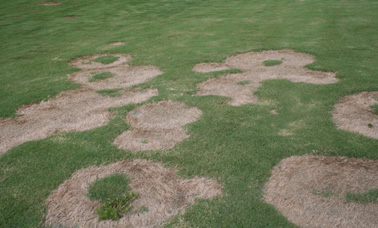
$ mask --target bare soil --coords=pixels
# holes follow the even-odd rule
[[[148,150],[167,148],[171,148],[183,140],[189,137],[186,133],[181,127],[189,123],[196,121],[202,114],[200,110],[194,107],[190,108],[183,104],[171,101],[163,101],[158,103],[148,104],[137,108],[128,113],[126,119],[127,123],[131,125],[132,129],[123,133],[115,139],[114,144],[121,149],[130,150],[134,152]]]
[[[347,203],[345,198],[347,193],[363,193],[378,188],[378,160],[366,160],[343,157],[309,156],[294,156],[283,160],[272,170],[272,176],[266,184],[264,190],[264,200],[268,203],[273,205],[285,216],[292,222],[301,227],[320,227],[324,228],[337,227],[378,227],[378,204],[374,203],[367,204],[363,204],[352,202]],[[322,195],[322,191],[328,193],[328,195]]]
[[[210,79],[197,85],[198,91],[196,95],[200,96],[207,95],[214,95],[230,97],[233,100],[228,104],[235,106],[257,102],[257,98],[253,94],[257,88],[261,86],[261,81],[269,79],[286,79],[295,82],[302,82],[316,84],[323,84],[334,83],[338,81],[334,73],[330,72],[313,71],[304,67],[316,61],[311,55],[302,53],[296,53],[291,50],[279,50],[275,51],[251,52],[230,57],[226,59],[225,63],[205,63],[197,64],[192,70],[202,73],[230,69],[239,69],[244,71],[243,73],[231,74],[221,77]],[[281,60],[283,64],[272,66],[266,66],[262,63],[267,60]],[[250,84],[241,85],[237,83],[243,81],[250,81]]]
[[[363,92],[358,94],[347,96],[340,99],[338,104],[336,104],[333,112],[333,119],[336,124],[339,128],[344,130],[362,134],[369,137],[373,138],[378,139],[378,115],[375,114],[371,106],[378,104],[378,92]]]
[[[70,179],[61,184],[58,189],[54,190],[49,197],[46,202],[48,209],[48,213],[46,217],[46,224],[55,226],[82,227],[114,228],[121,227],[162,227],[168,219],[182,212],[191,204],[195,203],[195,199],[210,199],[222,195],[221,186],[213,180],[201,177],[195,177],[192,179],[179,179],[175,173],[166,168],[160,163],[144,160],[139,160],[129,161],[127,160],[114,163],[106,166],[94,167],[94,166],[75,172]],[[139,192],[139,197],[132,204],[132,211],[117,221],[108,220],[99,222],[95,210],[100,206],[100,202],[96,201],[91,201],[87,196],[89,185],[95,181],[115,173],[126,174],[131,178],[130,186],[133,192]],[[149,211],[142,213],[136,213],[141,207],[146,207]]]

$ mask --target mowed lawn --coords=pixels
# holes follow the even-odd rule
[[[214,179],[223,186],[223,196],[210,200],[199,200],[182,214],[169,221],[167,227],[296,227],[273,207],[262,200],[262,190],[271,174],[271,169],[283,159],[295,155],[309,154],[378,159],[378,140],[338,129],[332,120],[332,111],[339,98],[364,91],[378,91],[378,2],[374,0],[279,0],[180,0],[62,0],[60,5],[44,6],[35,0],[1,1],[0,14],[0,118],[14,118],[18,107],[53,98],[62,91],[73,90],[81,86],[70,82],[66,74],[78,71],[67,63],[77,57],[105,53],[124,53],[132,55],[131,65],[157,65],[164,73],[137,87],[158,89],[159,95],[144,103],[171,100],[199,108],[203,113],[200,119],[185,127],[190,137],[173,148],[134,153],[117,149],[112,143],[116,137],[129,128],[124,119],[129,111],[139,105],[130,105],[114,109],[115,116],[106,126],[87,131],[70,133],[60,132],[42,140],[27,142],[8,151],[0,157],[0,227],[43,227],[47,209],[45,202],[50,193],[77,171],[92,165],[109,164],[119,160],[140,158],[161,162],[177,171],[181,178],[202,176]],[[224,72],[202,74],[191,70],[196,64],[204,62],[222,62],[229,56],[252,51],[289,49],[314,55],[316,62],[306,67],[315,70],[336,72],[339,82],[332,84],[320,85],[297,83],[282,79],[266,80],[256,92],[259,102],[235,107],[228,104],[229,98],[217,96],[194,96],[197,84],[211,77],[223,76]],[[110,42],[126,42],[121,46],[110,46]],[[283,130],[291,131],[288,135],[278,134]],[[272,115],[271,110],[277,110],[277,115]]]

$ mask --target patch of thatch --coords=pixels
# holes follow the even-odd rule
[[[272,176],[266,184],[264,191],[264,200],[268,203],[273,205],[285,216],[292,222],[301,227],[320,227],[324,228],[331,227],[378,227],[378,205],[374,203],[368,204],[361,204],[353,202],[347,203],[345,198],[347,193],[351,192],[356,193],[363,193],[369,190],[378,188],[378,160],[366,160],[341,157],[311,156],[294,156],[281,161],[272,171]],[[321,192],[326,192],[326,195],[322,195]]]
[[[378,139],[378,115],[375,114],[372,109],[371,106],[378,104],[378,92],[363,92],[358,94],[347,96],[340,99],[339,104],[336,104],[333,112],[333,119],[339,128],[349,131],[362,134],[366,136]]]
[[[54,5],[58,5],[63,4],[61,2],[47,1],[48,2],[43,2],[39,4],[41,5],[50,6]]]
[[[53,99],[28,106],[24,106],[17,110],[17,114],[22,116],[12,119],[0,120],[0,155],[9,149],[25,142],[35,140],[42,139],[56,132],[65,131],[83,131],[106,125],[113,115],[107,109],[134,103],[139,103],[147,100],[153,96],[159,95],[157,90],[142,90],[136,89],[124,91],[121,96],[115,97],[105,97],[93,91],[81,89],[62,93]]]
[[[46,201],[48,208],[48,213],[46,217],[46,224],[56,226],[62,225],[69,227],[96,227],[100,228],[133,227],[162,227],[166,221],[184,210],[188,206],[194,203],[195,199],[208,199],[220,196],[222,187],[214,181],[206,178],[197,177],[185,180],[179,179],[175,173],[165,168],[159,163],[143,160],[135,160],[133,161],[121,161],[106,166],[98,167],[91,167],[75,172],[70,179],[61,184],[58,189],[54,190]],[[132,204],[133,206],[132,211],[118,221],[98,221],[98,217],[95,211],[101,204],[97,201],[92,201],[86,196],[89,185],[98,179],[106,177],[115,173],[126,173],[131,179],[130,186],[133,192],[139,192],[139,197]],[[147,212],[141,213],[136,212],[143,207],[149,208]]]
[[[201,116],[202,112],[196,108],[190,108],[183,104],[177,102],[167,101],[163,101],[157,103],[144,105],[133,110],[127,115],[126,122],[132,126],[132,130],[123,133],[115,139],[114,144],[121,149],[130,150],[134,152],[148,150],[166,148],[171,148],[189,136],[181,127],[187,124],[195,121]]]
[[[125,42],[110,42],[109,45],[120,46],[125,44]]]
[[[334,83],[338,81],[335,77],[335,73],[329,72],[313,71],[304,67],[315,61],[311,55],[302,53],[296,53],[291,50],[280,50],[275,51],[251,52],[230,57],[226,59],[225,63],[202,63],[195,66],[192,70],[199,72],[208,72],[229,69],[240,69],[245,73],[229,74],[223,77],[213,78],[197,85],[198,92],[195,94],[200,96],[207,95],[215,95],[224,96],[232,98],[231,105],[237,106],[248,103],[253,103],[258,100],[253,94],[256,89],[261,86],[260,82],[269,79],[286,79],[295,82],[302,82],[316,84],[323,84]],[[283,64],[272,66],[265,66],[263,62],[267,60],[281,60]],[[248,84],[240,85],[238,83],[246,80],[251,82]]]

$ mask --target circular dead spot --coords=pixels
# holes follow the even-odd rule
[[[130,112],[127,116],[126,121],[134,128],[150,129],[154,130],[161,129],[167,129],[178,128],[186,124],[196,121],[202,114],[201,110],[197,108],[193,107],[191,108],[183,104],[177,102],[169,101],[162,101],[160,102],[151,104],[147,104],[137,108]]]
[[[103,69],[96,69],[84,70],[68,75],[68,76],[72,82],[81,84],[88,88],[96,90],[121,88],[128,87],[145,82],[163,73],[158,67],[154,66],[129,66],[125,64],[114,66],[109,68]],[[103,73],[108,72],[115,75],[113,76],[102,80],[98,80],[92,81],[90,80],[94,75]]]
[[[42,5],[46,6],[59,5],[63,3],[59,2],[47,1],[49,2],[43,2],[39,4]]]
[[[175,173],[165,168],[160,163],[144,160],[137,160],[131,161],[127,160],[114,163],[106,166],[94,167],[94,166],[75,172],[70,179],[66,181],[53,191],[46,201],[48,211],[45,224],[55,226],[80,227],[145,227],[161,227],[170,218],[181,212],[187,207],[195,202],[195,199],[210,199],[222,195],[221,191],[222,187],[214,181],[206,178],[196,177],[192,179],[179,179]],[[131,180],[130,186],[133,192],[139,192],[139,197],[132,203],[133,207],[130,212],[123,217],[118,221],[107,220],[99,222],[98,217],[95,211],[101,204],[97,201],[92,201],[86,196],[88,191],[89,185],[97,180],[111,175],[116,173],[125,174],[129,176]],[[143,207],[149,209],[143,213],[134,213]]]
[[[119,46],[124,45],[125,45],[125,42],[110,42],[109,45]]]
[[[109,68],[122,65],[123,64],[133,59],[132,58],[131,56],[127,54],[95,54],[97,55],[88,56],[77,58],[71,61],[70,64],[71,66],[83,69],[88,69],[92,70]],[[103,64],[98,62],[92,61],[96,59],[104,56],[112,56],[117,57],[119,58],[115,61],[109,64]]]
[[[223,77],[212,78],[197,85],[198,91],[196,95],[214,95],[230,97],[232,100],[229,104],[237,106],[248,103],[255,103],[258,99],[253,96],[253,92],[261,85],[261,81],[269,79],[286,79],[295,82],[302,82],[316,84],[323,84],[334,83],[338,81],[335,77],[335,73],[329,72],[313,71],[304,67],[315,61],[311,55],[303,53],[297,53],[291,50],[279,50],[275,51],[251,52],[232,56],[226,59],[225,63],[202,63],[195,66],[192,70],[199,72],[205,72],[218,71],[226,69],[240,69],[244,73],[230,74]],[[243,85],[246,87],[236,87],[241,80],[236,79],[241,77],[246,81],[250,81],[250,85]],[[275,66],[265,66],[264,62]],[[277,60],[272,62],[268,60]],[[279,62],[279,65],[274,65]],[[243,92],[240,91],[242,88]]]
[[[345,197],[347,193],[364,193],[369,190],[378,188],[378,160],[370,160],[354,159],[343,157],[309,156],[294,156],[283,160],[272,170],[272,176],[266,184],[264,190],[264,200],[268,203],[273,205],[285,216],[292,222],[301,227],[320,227],[324,228],[333,227],[378,227],[378,204],[373,203],[367,204],[363,204],[352,202],[347,202]]]
[[[4,121],[0,121],[0,154],[4,153],[9,149],[28,141],[41,139],[60,131],[83,131],[106,125],[111,118],[112,120],[112,114],[108,109],[135,103],[139,103],[145,101],[158,94],[158,90],[144,90],[143,94],[140,90],[136,89],[124,91],[121,96],[113,97],[109,97],[103,96],[93,91],[81,89],[61,93],[53,99],[28,106],[24,106],[17,110],[17,114],[22,116]]]
[[[162,101],[157,103],[149,104],[139,107],[133,110],[127,115],[126,120],[131,126],[132,130],[123,133],[115,139],[114,143],[119,149],[129,150],[133,152],[166,148],[171,148],[180,142],[189,137],[186,133],[181,127],[189,123],[196,121],[202,114],[201,110],[194,107],[190,108],[183,104],[171,101]]]
[[[344,97],[339,100],[339,104],[336,104],[333,112],[333,119],[337,126],[342,129],[353,132],[362,134],[366,136],[378,139],[378,115],[375,114],[371,106],[378,104],[378,92],[363,92],[361,93]]]

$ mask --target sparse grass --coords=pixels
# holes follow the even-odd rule
[[[378,203],[378,189],[372,189],[365,193],[347,193],[346,197],[346,201],[349,202],[355,202],[363,204],[376,203]]]
[[[130,192],[126,194],[125,194],[120,197],[115,198],[111,199],[107,199],[104,204],[97,209],[96,212],[99,216],[99,221],[106,220],[118,220],[122,217],[128,212],[129,212],[132,206],[132,201],[133,201],[138,197],[137,193]]]
[[[121,197],[126,193],[131,190],[129,186],[130,180],[125,174],[114,174],[107,177],[100,179],[93,183],[89,186],[88,195],[88,197],[92,200],[99,200],[103,202],[106,202],[106,200],[111,199],[116,199]]]
[[[279,65],[283,62],[280,60],[267,60],[263,62],[265,66],[272,66]]]
[[[92,82],[93,82],[97,80],[101,80],[109,78],[114,76],[116,74],[109,72],[103,72],[101,73],[95,74],[87,81]]]
[[[337,129],[332,120],[331,112],[340,97],[364,91],[378,91],[377,64],[378,2],[374,0],[354,1],[299,1],[291,0],[241,1],[217,0],[211,1],[189,0],[182,1],[170,0],[155,1],[119,0],[108,1],[66,0],[63,4],[52,7],[43,7],[37,1],[15,0],[2,2],[0,9],[1,45],[0,68],[0,118],[14,117],[19,106],[34,103],[56,96],[59,92],[80,87],[68,81],[67,74],[77,71],[67,63],[74,58],[102,53],[127,53],[133,56],[132,65],[152,65],[160,67],[165,73],[143,84],[143,88],[157,88],[160,95],[150,101],[157,101],[170,99],[200,108],[203,114],[198,121],[186,126],[191,137],[171,149],[143,152],[135,154],[117,149],[112,143],[115,138],[130,127],[124,121],[128,111],[134,110],[137,104],[113,109],[115,118],[106,126],[83,132],[58,133],[46,139],[24,143],[0,156],[0,227],[43,227],[47,209],[44,203],[50,193],[66,180],[76,171],[92,165],[108,164],[119,160],[139,158],[162,162],[177,169],[181,177],[205,176],[216,179],[224,186],[223,197],[213,200],[199,200],[166,227],[179,227],[182,222],[188,227],[295,227],[272,206],[261,201],[262,188],[271,174],[270,170],[282,159],[294,155],[304,155],[316,149],[318,155],[330,155],[378,159],[378,140]],[[213,96],[191,96],[196,90],[196,84],[228,72],[202,74],[191,71],[195,64],[205,62],[223,62],[227,57],[248,51],[288,49],[313,54],[317,61],[307,67],[311,69],[337,72],[338,83],[326,85],[315,85],[303,83],[293,83],[286,80],[267,80],[255,93],[259,98],[259,103],[234,107],[227,105],[228,98]],[[302,123],[291,137],[279,136],[278,132],[298,120]],[[107,43],[119,40],[125,41],[128,45],[112,46]],[[70,21],[62,17],[66,15],[82,15]],[[280,115],[268,115],[270,109],[279,110]],[[103,94],[119,94],[105,89]]]
[[[119,59],[119,57],[108,55],[106,56],[101,56],[91,61],[98,62],[104,64],[109,64],[114,62]]]
[[[248,80],[244,81],[241,81],[236,84],[240,85],[245,85],[250,84],[250,81]]]
[[[374,113],[377,115],[378,115],[378,104],[376,104],[370,107],[372,108]]]
[[[104,96],[108,96],[113,97],[121,96],[122,95],[119,91],[123,89],[103,89],[105,90],[101,90],[95,91],[98,93]]]

